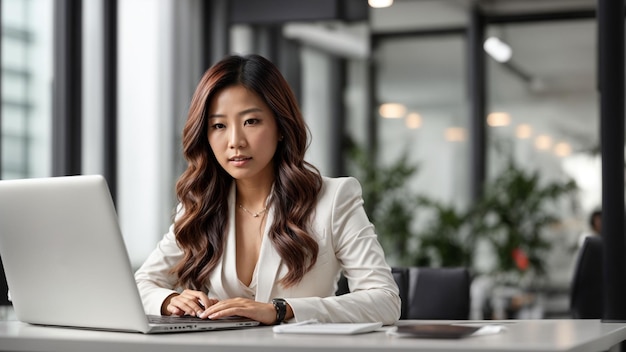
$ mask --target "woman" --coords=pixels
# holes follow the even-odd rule
[[[354,178],[325,178],[311,165],[304,160],[308,131],[292,91],[276,67],[261,56],[251,55],[246,57],[230,56],[217,63],[204,74],[193,96],[183,134],[183,150],[188,166],[177,182],[176,191],[180,202],[174,223],[135,276],[147,314],[187,315],[213,319],[236,315],[250,318],[266,324],[317,319],[322,322],[362,322],[379,321],[389,325],[395,323],[401,314],[398,290],[373,228],[364,211],[360,185]],[[341,296],[334,296],[339,275],[343,270],[352,292]]]

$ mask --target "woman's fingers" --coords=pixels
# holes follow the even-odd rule
[[[265,303],[243,298],[234,298],[217,302],[209,307],[200,317],[203,318],[217,319],[232,316],[240,316],[252,319],[268,325],[274,323],[276,319],[276,313],[272,303]]]
[[[218,301],[214,299],[209,299],[207,295],[201,291],[189,290],[184,290],[181,294],[172,298],[168,306],[168,311],[175,315],[182,315],[184,314],[192,316],[201,316],[205,309]]]
[[[172,311],[178,310],[184,314],[176,314],[180,315],[187,314],[185,315],[195,316],[197,312],[203,310],[199,305],[197,300],[191,299],[189,297],[185,297],[181,295],[172,299],[170,303],[168,310]]]
[[[171,304],[169,305],[168,305],[167,309],[171,316],[172,315],[178,315],[176,316],[184,315],[185,313],[185,312]]]
[[[264,303],[244,298],[235,298],[222,301],[208,297],[204,292],[192,290],[185,290],[178,295],[172,297],[167,307],[167,311],[173,315],[184,315],[195,316],[204,319],[208,318],[212,319],[216,319],[233,316],[240,316],[252,319],[268,325],[274,323],[276,319],[276,312],[272,303]]]

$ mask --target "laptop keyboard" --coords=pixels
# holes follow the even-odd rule
[[[222,318],[214,320],[206,319],[201,319],[196,317],[190,316],[169,316],[151,315],[147,315],[149,323],[154,324],[166,324],[189,323],[216,322],[223,321],[237,322],[242,321],[242,322],[251,321],[250,319],[238,316],[234,316]]]
[[[188,323],[196,323],[206,321],[210,321],[207,319],[204,320],[196,317],[190,316],[166,316],[152,315],[148,315],[149,323],[156,324],[165,324]]]

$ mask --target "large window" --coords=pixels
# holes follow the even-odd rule
[[[2,0],[2,7],[2,124],[0,128],[2,147],[1,167],[2,173],[0,177],[4,179],[43,176],[49,175],[51,168],[51,130],[50,125],[52,113],[51,105],[52,67],[52,1],[44,0]]]

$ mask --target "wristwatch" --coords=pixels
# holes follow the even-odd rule
[[[283,322],[285,318],[287,311],[287,303],[284,299],[280,298],[273,298],[272,302],[276,311],[276,320],[275,324],[279,324]]]

